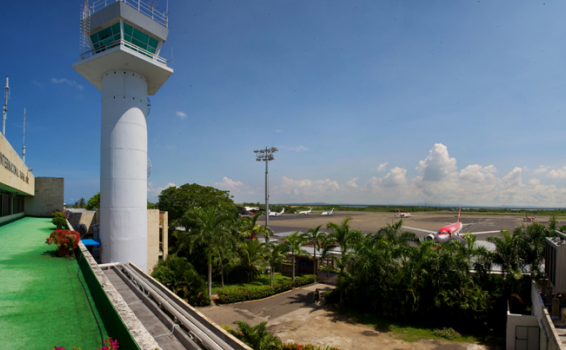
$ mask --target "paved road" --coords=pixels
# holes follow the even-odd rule
[[[220,325],[227,325],[234,327],[233,321],[244,321],[251,325],[254,325],[285,315],[305,306],[309,306],[314,301],[314,292],[317,288],[324,290],[332,289],[332,287],[324,284],[313,284],[266,299],[235,304],[227,305],[204,307],[197,308],[199,311],[216,323]]]

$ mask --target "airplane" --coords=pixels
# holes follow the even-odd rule
[[[312,208],[311,208],[307,211],[301,211],[300,210],[299,215],[308,215],[312,212]]]
[[[461,221],[461,208],[460,208],[457,222],[440,228],[437,232],[416,228],[404,226],[402,227],[406,229],[416,230],[424,232],[429,233],[429,235],[425,237],[425,240],[432,240],[436,243],[444,243],[449,241],[453,239],[459,240],[465,242],[461,236],[461,232],[465,225],[466,226],[472,225],[475,223],[467,224],[463,224]],[[483,234],[494,233],[499,233],[499,230],[495,231],[471,232],[468,232],[475,235]]]
[[[274,212],[270,211],[269,214],[270,217],[277,217],[283,214],[284,214],[285,208],[283,208],[281,212]]]
[[[394,215],[398,216],[402,218],[407,218],[411,217],[411,213],[406,212],[404,213],[400,212],[400,209],[398,209],[398,213]]]
[[[334,208],[331,208],[333,209],[329,212],[322,212],[322,214],[320,215],[325,216],[333,216],[333,214]]]
[[[525,217],[523,217],[523,221],[526,222],[534,222],[535,217],[530,217],[526,214],[528,213],[525,213]]]

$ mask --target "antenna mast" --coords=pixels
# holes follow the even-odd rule
[[[24,107],[23,129],[23,146],[22,157],[24,164],[25,162],[25,128],[26,114],[26,110]]]
[[[10,96],[9,79],[7,75],[6,77],[5,96],[5,103],[3,107],[3,121],[2,134],[5,135],[5,123],[7,118],[8,102]]]

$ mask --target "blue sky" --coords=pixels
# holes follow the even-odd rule
[[[563,155],[564,119],[566,112],[566,24],[562,19],[566,3],[557,1],[274,1],[188,1],[170,0],[169,38],[160,55],[173,59],[174,74],[154,97],[148,122],[149,152],[153,167],[147,195],[152,202],[164,186],[196,183],[230,189],[237,201],[263,201],[264,165],[255,161],[253,150],[267,146],[280,149],[270,164],[271,202],[398,203],[565,206],[566,202],[566,160]],[[12,89],[6,135],[16,150],[21,150],[21,128],[23,108],[27,108],[26,160],[36,176],[65,176],[65,198],[68,203],[99,192],[100,92],[70,67],[79,59],[79,15],[82,1],[52,1],[3,2],[0,20],[3,48],[0,57],[0,76],[9,75]]]

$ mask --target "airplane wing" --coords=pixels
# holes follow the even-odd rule
[[[431,233],[434,234],[438,232],[423,229],[410,227],[404,226],[402,226],[402,228],[412,230],[416,230],[428,233]]]
[[[466,232],[474,235],[484,234],[495,233],[500,233],[500,230],[496,230],[498,231],[490,231],[474,232]]]

